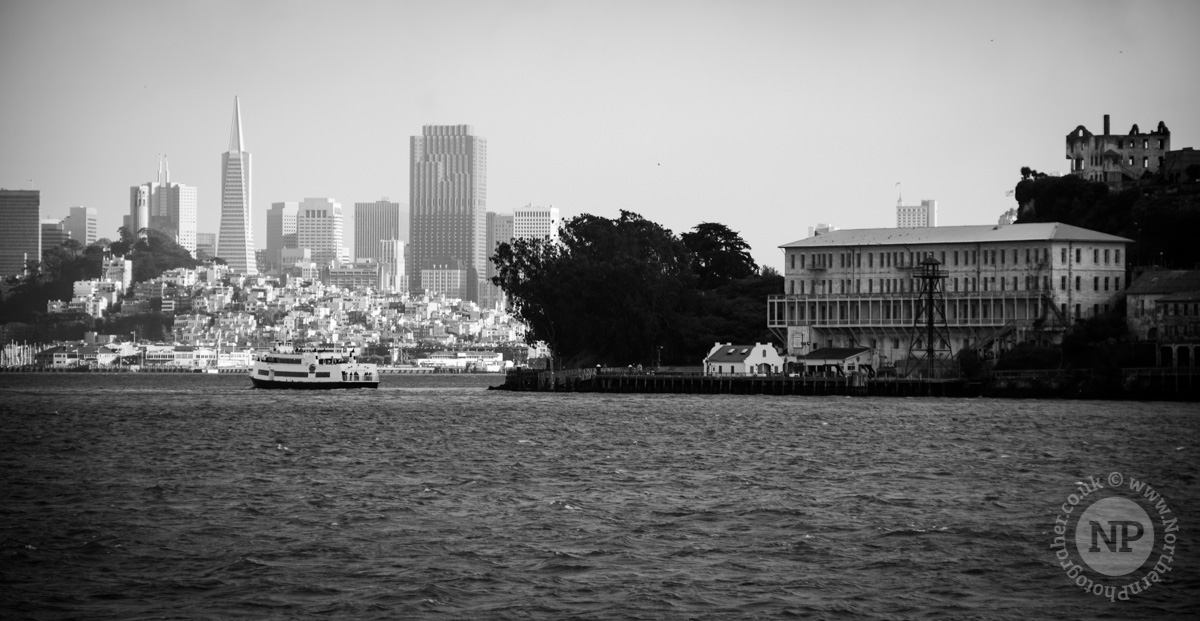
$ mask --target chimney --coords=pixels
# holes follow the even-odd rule
[[[1107,113],[1104,116],[1104,131],[1103,135],[1107,137],[1110,133],[1110,117]]]

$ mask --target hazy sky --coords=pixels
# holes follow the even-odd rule
[[[1106,112],[1116,134],[1168,124],[1174,148],[1200,145],[1200,36],[1200,2],[922,2],[692,1],[228,2],[0,0],[0,187],[40,190],[43,216],[61,218],[73,204],[98,208],[101,236],[116,237],[132,186],[155,179],[158,153],[169,156],[172,180],[199,187],[199,231],[219,230],[220,154],[227,149],[234,96],[241,96],[245,145],[253,155],[254,232],[258,248],[265,246],[265,211],[271,202],[330,196],[346,206],[383,197],[408,203],[408,143],[424,124],[469,124],[488,141],[488,210],[505,213],[529,204],[557,206],[565,217],[586,213],[614,217],[625,208],[680,233],[709,220],[740,230],[760,264],[783,267],[778,246],[806,236],[808,227],[824,221],[840,228],[894,227],[898,192],[908,204],[937,199],[940,225],[990,224],[1015,203],[1009,196],[1023,166],[1065,172],[1064,136],[1081,123],[1099,134]]]

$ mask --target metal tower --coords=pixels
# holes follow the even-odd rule
[[[921,261],[913,276],[920,281],[920,305],[915,313],[908,353],[909,362],[904,377],[909,377],[919,370],[928,378],[934,378],[944,374],[951,358],[951,348],[945,310],[944,285],[947,273],[940,269],[941,263],[930,256]]]

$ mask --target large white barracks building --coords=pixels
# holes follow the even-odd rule
[[[1071,323],[1115,310],[1124,289],[1126,248],[1132,240],[1060,223],[836,230],[783,245],[785,292],[768,299],[768,326],[786,345],[789,356],[802,356],[822,347],[870,347],[873,351],[874,365],[886,368],[907,357],[923,307],[921,280],[916,277],[922,261],[932,256],[943,276],[937,297],[945,319],[944,325],[952,355],[966,348],[997,351],[1028,340],[1045,344],[1059,342]]]

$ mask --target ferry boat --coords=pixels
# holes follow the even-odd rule
[[[280,342],[269,352],[256,354],[249,373],[255,388],[307,389],[362,388],[377,388],[380,380],[379,371],[376,364],[356,362],[355,350],[337,347],[295,347]]]

